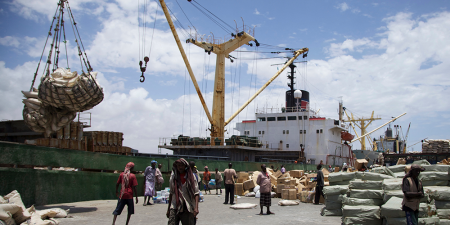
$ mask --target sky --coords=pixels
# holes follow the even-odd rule
[[[167,0],[167,4],[172,13],[181,41],[209,110],[211,112],[216,56],[184,41],[197,33],[198,37],[228,40],[231,32],[251,30],[261,47],[245,45],[229,54],[236,58],[233,63],[227,59],[225,65],[225,118],[227,119],[266,82],[272,77],[292,53],[283,49],[309,48],[308,58],[297,59],[295,88],[310,91],[310,102],[312,109],[319,110],[319,117],[338,119],[338,101],[342,99],[345,109],[356,117],[369,117],[372,113],[381,119],[371,123],[367,130],[372,130],[403,113],[408,113],[393,123],[402,127],[400,132],[405,136],[409,124],[408,144],[412,145],[423,139],[450,139],[450,76],[450,14],[448,1],[303,1],[287,0],[282,2],[268,1],[216,1],[194,0],[190,2]],[[104,91],[105,99],[89,112],[92,116],[91,128],[85,130],[124,132],[124,145],[146,153],[158,153],[158,144],[180,134],[196,137],[208,137],[209,124],[166,19],[158,2],[147,0],[70,0],[69,4],[91,65],[98,74],[98,80]],[[42,53],[44,55],[38,74],[40,79],[49,50],[45,43],[58,0],[1,0],[0,8],[0,120],[21,120],[23,107],[21,90],[29,90]],[[226,137],[239,133],[234,129],[236,122],[254,119],[256,110],[265,107],[281,108],[284,104],[284,94],[287,89],[287,72],[283,73],[226,127]],[[60,65],[70,65],[71,70],[81,73],[74,35],[69,23],[68,13],[64,13],[66,20],[67,53],[61,50]],[[141,83],[139,63],[145,55],[150,59],[145,74],[145,82]],[[375,139],[384,134],[385,127],[370,136]],[[421,144],[407,148],[411,151],[421,151]],[[352,148],[360,149],[359,143],[355,142]],[[161,148],[161,153],[172,153]]]

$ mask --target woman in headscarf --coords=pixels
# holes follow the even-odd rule
[[[161,176],[161,173],[157,174],[158,170],[156,167],[157,161],[153,160],[151,162],[151,166],[148,166],[145,170],[144,174],[145,182],[143,187],[144,189],[144,206],[149,205],[153,205],[150,203],[150,199],[154,196],[156,196],[156,183],[158,183],[159,179],[158,175],[159,176]],[[148,196],[148,201],[147,199]]]
[[[136,205],[138,202],[138,198],[136,188],[137,184],[138,186],[137,180],[135,175],[131,173],[134,167],[134,162],[130,162],[126,164],[125,171],[121,173],[118,180],[116,184],[116,194],[119,198],[116,208],[113,213],[114,216],[113,221],[113,225],[114,225],[118,214],[119,216],[126,205],[127,205],[128,211],[127,220],[126,224],[128,225],[131,215],[134,214],[133,193],[135,193],[136,197]],[[121,190],[119,195],[118,188],[121,184]]]
[[[180,222],[184,225],[194,225],[196,222],[196,216],[199,212],[198,210],[199,194],[199,190],[197,182],[195,180],[193,173],[189,164],[185,159],[181,158],[173,163],[172,173],[170,179],[170,185],[169,206],[166,214],[169,219],[168,225],[178,225]]]

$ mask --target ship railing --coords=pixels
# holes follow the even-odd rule
[[[210,137],[193,137],[180,135],[172,137],[168,138],[164,137],[159,138],[159,146],[214,146],[225,145],[232,146],[230,145],[236,146],[255,147],[260,148],[264,147],[258,137],[250,137],[246,135],[233,135],[230,137],[216,137],[212,142]]]
[[[255,111],[256,114],[260,114],[277,113],[296,112],[307,112],[311,111],[308,109],[297,107],[281,107],[283,108],[275,107],[272,107],[268,108],[261,108],[260,110],[258,107]]]

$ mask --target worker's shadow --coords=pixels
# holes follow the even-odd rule
[[[79,207],[63,205],[54,205],[52,206],[44,206],[36,207],[36,209],[41,210],[49,209],[54,208],[61,208],[65,210],[70,210],[69,212],[69,216],[70,214],[79,213],[92,212],[97,211],[97,207]]]

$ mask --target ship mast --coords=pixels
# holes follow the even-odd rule
[[[366,138],[362,138],[366,135],[366,128],[375,120],[379,120],[382,118],[374,118],[374,112],[373,110],[370,118],[354,118],[353,113],[351,113],[351,119],[350,117],[345,110],[344,111],[347,116],[348,120],[343,121],[346,122],[350,122],[361,144],[361,150],[366,150],[365,139]],[[353,124],[354,124],[360,128],[361,132],[361,136],[359,136]],[[366,121],[370,121],[367,123],[366,125]],[[359,122],[360,124],[356,123]]]

